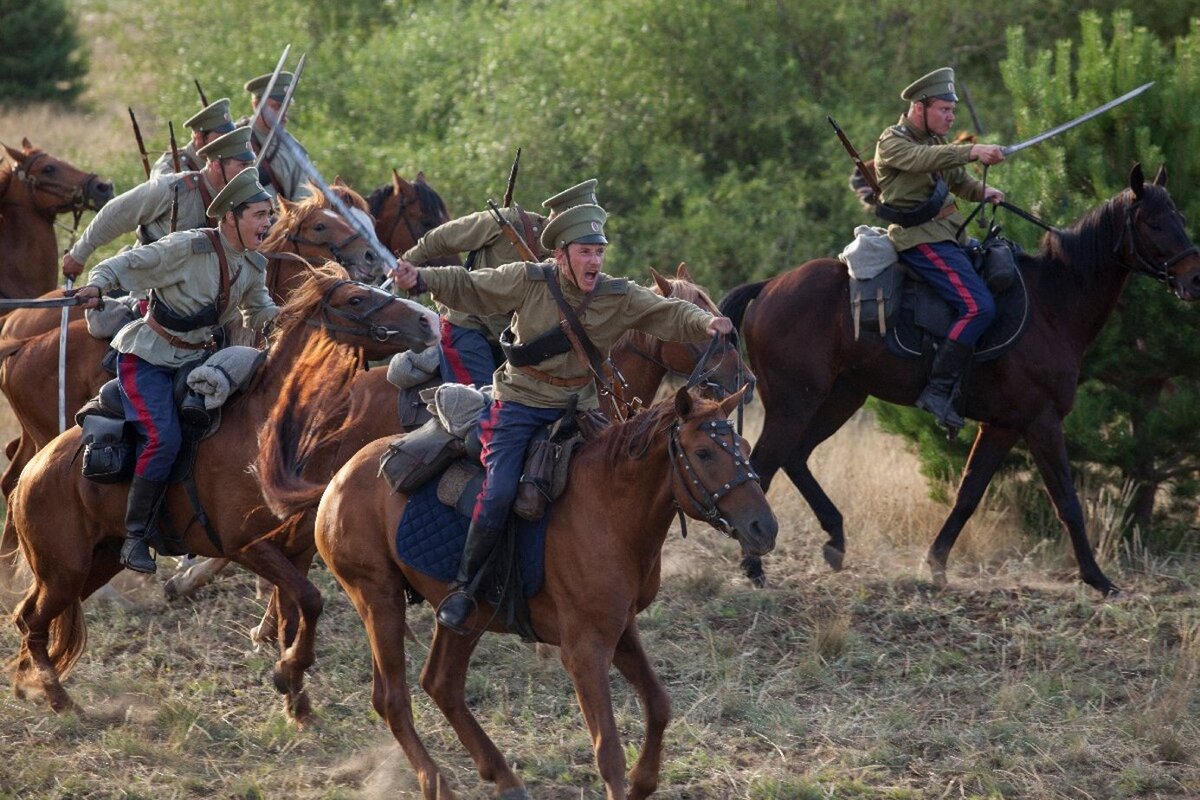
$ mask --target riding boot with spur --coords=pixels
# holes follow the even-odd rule
[[[120,562],[124,567],[139,572],[152,574],[156,572],[155,560],[150,553],[148,541],[155,512],[166,487],[166,482],[147,479],[135,476],[132,481],[129,493],[125,520],[127,532],[127,537],[120,552]]]
[[[437,619],[440,624],[460,634],[466,634],[465,624],[466,619],[475,605],[473,585],[492,552],[503,529],[483,526],[472,521],[468,533],[457,576],[449,594],[443,599],[437,610]]]
[[[948,339],[939,348],[933,363],[928,384],[916,401],[916,407],[933,413],[939,423],[950,431],[952,437],[965,425],[964,420],[954,407],[955,389],[973,354],[973,347]]]

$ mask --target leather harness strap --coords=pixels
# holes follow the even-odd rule
[[[218,294],[216,299],[217,317],[219,319],[229,304],[231,283],[237,276],[231,279],[227,256],[220,240],[218,231],[214,229],[203,229],[202,231],[211,242],[219,263],[219,279]],[[148,326],[174,347],[187,350],[216,350],[216,343],[213,338],[206,342],[197,343],[184,340],[166,328],[151,314],[147,314],[145,319]]]

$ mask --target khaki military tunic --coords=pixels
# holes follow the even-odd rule
[[[118,287],[133,291],[152,291],[176,313],[186,316],[197,313],[216,302],[220,286],[219,259],[207,234],[201,229],[176,232],[150,245],[133,249],[100,262],[90,271],[88,283],[106,292]],[[220,326],[234,321],[239,313],[246,327],[257,332],[279,312],[265,285],[266,257],[253,251],[240,252],[218,233],[220,245],[224,248],[230,275],[229,301],[219,320]],[[112,341],[118,352],[134,354],[156,366],[177,367],[196,358],[199,351],[175,347],[151,328],[143,318],[126,325]],[[190,331],[172,331],[179,339],[199,344],[210,339],[214,331],[208,327]]]
[[[445,223],[429,231],[411,248],[402,255],[403,259],[415,265],[420,265],[437,258],[477,251],[474,269],[493,269],[505,264],[523,261],[524,257],[504,234],[490,211],[480,211]],[[494,341],[509,324],[511,315],[505,314],[482,316],[460,312],[438,304],[438,312],[454,325],[483,332]],[[529,218],[534,240],[525,242],[535,254],[543,255],[539,240],[547,220],[540,215],[524,212]],[[519,207],[501,208],[502,214],[523,238],[528,238]]]
[[[177,230],[188,230],[208,226],[207,205],[218,192],[211,184],[204,173],[191,172],[157,177],[141,184],[111,200],[96,214],[69,253],[81,265],[98,249],[122,235],[135,232],[140,226],[139,243],[144,244],[158,240],[171,232],[171,204],[178,185]]]
[[[420,267],[419,274],[436,300],[452,308],[469,313],[486,314],[514,313],[512,324],[518,344],[531,341],[559,324],[558,307],[542,274],[542,265],[520,262],[496,268],[469,272],[461,267]],[[628,329],[638,330],[662,339],[681,341],[703,341],[712,316],[695,305],[679,299],[663,297],[635,283],[601,274],[589,306],[580,318],[585,331],[603,356]],[[494,373],[493,394],[499,400],[514,401],[537,408],[565,408],[572,394],[579,394],[579,409],[592,409],[599,404],[594,380],[578,388],[554,386],[526,374],[506,362]],[[558,379],[571,380],[591,374],[571,351],[551,357],[535,365],[537,369]],[[585,297],[573,283],[560,279],[564,297],[573,308],[578,307]]]
[[[198,155],[193,143],[190,139],[186,146],[179,150],[180,167],[179,172],[201,171],[206,165],[206,160]],[[151,166],[150,179],[164,175],[175,174],[173,154],[168,150],[159,157]]]
[[[970,201],[982,201],[984,189],[982,182],[970,176],[964,167],[970,160],[971,144],[948,144],[945,138],[914,129],[908,125],[905,116],[897,124],[885,130],[878,140],[875,157],[875,167],[882,192],[882,202],[901,209],[914,209],[928,199],[933,192],[936,180],[934,173],[941,174],[952,194]],[[895,224],[889,226],[887,234],[899,252],[921,244],[942,241],[957,241],[961,246],[967,243],[966,233],[955,235],[966,219],[960,211],[956,210],[941,218],[908,228]],[[942,209],[955,203],[954,197],[948,194]]]
[[[299,159],[308,159],[307,152],[293,136],[291,140],[297,150],[295,154],[281,142],[285,129],[273,137],[268,153],[260,165],[260,181],[272,196],[280,196],[292,202],[302,200],[311,194],[306,185],[308,175]],[[258,154],[267,135],[256,127],[252,133],[253,150]],[[266,178],[268,174],[272,183],[268,184]]]

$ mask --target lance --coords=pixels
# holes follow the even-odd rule
[[[518,147],[514,160],[511,167],[501,205],[508,208],[512,203],[514,191],[519,169],[522,148]]]
[[[1011,154],[1044,141],[1098,116],[1127,101],[1145,92],[1155,84],[1153,80],[1128,92],[1078,117],[1016,144],[1002,147],[1002,151],[1006,157]]]
[[[266,104],[266,100],[270,97],[272,91],[288,55],[290,51],[290,43],[284,49],[268,83],[250,120],[249,125],[252,131],[261,115]]]
[[[267,119],[270,129],[260,149],[255,162],[255,168],[267,157],[268,150],[280,126],[279,124],[290,106],[295,89],[303,72],[306,61],[306,52],[300,57],[291,82],[285,92],[278,114],[272,114],[273,120],[268,115]],[[265,102],[265,98],[260,104],[260,111]]]
[[[172,187],[172,199],[170,213],[170,232],[174,233],[177,229],[178,215],[178,182],[176,181]],[[180,158],[173,126],[173,122],[169,121],[169,141],[172,155],[173,169],[177,175],[180,171]]]
[[[141,131],[132,107],[128,107],[128,111],[131,121],[139,152],[144,169],[147,180],[150,176],[150,167]]]
[[[205,93],[202,88],[200,83],[199,83],[198,79],[194,79],[193,81],[201,102],[202,107],[208,107],[208,102]]]

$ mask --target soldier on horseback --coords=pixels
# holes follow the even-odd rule
[[[448,307],[475,314],[513,314],[513,344],[507,349],[508,361],[494,373],[494,402],[481,415],[480,432],[486,476],[475,506],[454,589],[438,608],[438,621],[460,633],[475,601],[469,589],[505,530],[529,442],[538,431],[559,419],[570,405],[593,410],[599,403],[592,358],[576,352],[590,352],[602,358],[626,330],[635,329],[669,340],[695,341],[732,331],[730,320],[712,315],[689,302],[660,296],[643,287],[602,273],[607,243],[603,228],[607,213],[599,206],[585,203],[555,215],[541,235],[542,248],[553,253],[553,263],[511,263],[498,268],[471,272],[461,267],[419,268],[400,260],[393,275],[399,288],[431,293]]]
[[[149,177],[152,178],[177,172],[200,171],[206,163],[199,151],[217,138],[233,130],[235,126],[230,113],[230,100],[225,97],[207,106],[184,123],[192,132],[191,140],[178,152],[180,167],[177,171],[174,164],[174,154],[169,150],[163,153],[152,166]]]
[[[142,183],[110,201],[98,212],[74,246],[62,257],[62,269],[65,276],[74,278],[78,276],[95,250],[122,235],[136,231],[139,245],[149,244],[171,233],[173,204],[176,230],[190,230],[214,225],[208,214],[208,207],[229,178],[255,159],[248,145],[250,134],[248,128],[226,132],[200,149],[199,155],[207,161],[207,166],[201,171],[162,175]]]
[[[296,152],[282,145],[282,137],[278,136],[269,144],[269,152],[263,154],[258,166],[261,182],[272,196],[280,196],[294,203],[312,194],[307,185],[309,175],[297,159],[307,157],[307,152],[296,142]],[[263,113],[258,116],[253,129],[252,145],[255,153],[259,153],[271,130],[271,124],[275,122],[282,128],[286,128],[290,108],[283,108],[283,102],[294,77],[293,72],[281,71],[278,75],[269,97],[262,97],[273,77],[273,73],[264,74],[248,81],[243,87],[251,94],[252,110],[257,110],[260,104],[264,105]],[[248,118],[238,124],[245,125],[249,123]]]
[[[257,180],[257,170],[248,167],[230,180],[214,198],[206,213],[219,221],[217,227],[176,232],[144,247],[134,248],[97,264],[90,272],[88,284],[74,292],[94,308],[104,293],[115,288],[150,291],[149,313],[124,327],[113,341],[118,357],[118,374],[125,416],[138,433],[138,454],[126,512],[127,537],[120,554],[121,565],[136,571],[154,573],[156,568],[148,543],[155,514],[181,444],[181,428],[174,396],[175,370],[220,345],[221,327],[233,320],[239,310],[246,327],[259,331],[278,314],[264,283],[266,259],[256,252],[272,223],[272,200]]]
[[[491,385],[494,371],[501,360],[499,338],[511,321],[509,314],[483,316],[464,313],[439,305],[438,309],[442,317],[441,374],[444,381],[478,386]],[[491,211],[480,211],[445,223],[424,234],[418,242],[401,256],[403,260],[419,266],[441,257],[467,252],[466,269],[491,269],[525,259],[512,242],[505,236]],[[547,223],[547,218],[514,204],[500,211],[538,257],[550,256],[541,247],[538,240]],[[550,217],[577,205],[597,204],[596,179],[591,179],[544,200],[542,205],[550,210]]]
[[[953,69],[945,67],[925,75],[906,87],[900,97],[909,103],[908,111],[879,137],[874,164],[882,194],[875,213],[889,222],[888,235],[906,266],[930,284],[958,315],[934,360],[929,381],[915,405],[936,415],[939,424],[956,431],[965,423],[954,407],[955,388],[972,356],[975,343],[995,317],[994,299],[964,249],[967,244],[964,219],[950,193],[971,201],[1002,202],[1005,194],[969,175],[964,164],[974,160],[989,165],[1005,160],[1001,145],[948,143],[947,137],[953,124],[956,102]]]

